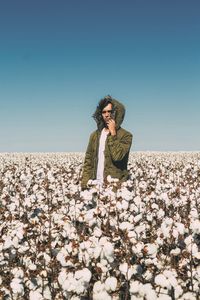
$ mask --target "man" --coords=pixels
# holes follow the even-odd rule
[[[108,95],[100,101],[93,116],[97,124],[97,130],[91,134],[85,157],[82,176],[81,186],[83,190],[89,186],[87,184],[89,179],[96,180],[101,185],[105,182],[108,175],[109,175],[113,178],[117,178],[121,181],[127,180],[128,176],[127,166],[130,148],[132,143],[132,134],[120,127],[120,126],[123,121],[125,113],[125,107],[119,102]]]

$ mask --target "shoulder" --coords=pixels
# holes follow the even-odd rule
[[[118,134],[124,136],[124,135],[132,137],[133,136],[132,133],[131,133],[123,128],[121,127],[120,127],[117,132]]]
[[[94,141],[98,136],[99,135],[99,131],[97,130],[93,131],[90,135],[90,139],[89,137],[90,141]]]

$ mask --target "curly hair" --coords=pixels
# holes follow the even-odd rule
[[[92,116],[96,122],[98,126],[98,130],[99,128],[100,130],[104,128],[104,123],[103,119],[102,114],[103,109],[109,104],[112,104],[112,110],[114,113],[114,106],[112,102],[113,98],[109,95],[106,96],[100,100],[97,107],[95,112]]]

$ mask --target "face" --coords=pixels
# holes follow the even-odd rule
[[[111,118],[112,109],[112,105],[110,102],[102,111],[102,116],[105,124],[106,126],[108,122]]]

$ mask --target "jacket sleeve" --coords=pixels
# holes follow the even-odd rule
[[[126,132],[123,137],[119,139],[120,138],[116,135],[117,136],[111,136],[111,134],[108,138],[108,144],[113,161],[121,161],[130,150],[130,149],[132,142],[132,134],[128,132]]]
[[[87,183],[89,179],[92,179],[93,167],[93,162],[92,164],[94,157],[92,143],[93,145],[93,134],[91,134],[88,145],[85,156],[83,168],[81,183],[81,187],[84,189],[87,188]]]

